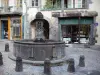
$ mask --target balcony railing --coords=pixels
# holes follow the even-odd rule
[[[47,2],[42,8],[42,10],[57,10],[61,9],[61,1],[60,0],[58,1],[54,2],[56,3],[51,2]]]
[[[15,12],[13,11],[18,12],[22,12],[22,7],[10,6],[6,7],[0,7],[0,12]]]
[[[62,6],[64,8],[64,10],[72,9],[73,10],[73,9],[86,9],[87,8],[87,5],[86,2],[83,3],[75,3],[73,4],[73,3],[71,3],[69,4],[69,2],[65,3],[62,5],[62,3],[61,0],[47,0],[48,2],[46,2],[46,4],[41,8],[42,10],[59,10],[60,9],[61,10]],[[52,1],[55,1],[55,2],[52,2]],[[64,7],[63,6],[64,6]]]

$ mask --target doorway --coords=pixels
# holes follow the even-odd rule
[[[1,23],[2,27],[1,25],[2,31],[2,36],[1,34],[3,40],[4,39],[8,39],[8,20],[2,20]]]

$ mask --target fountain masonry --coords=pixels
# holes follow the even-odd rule
[[[35,18],[34,22],[36,25],[36,36],[34,40],[32,39],[18,40],[14,41],[14,45],[13,56],[16,57],[20,57],[24,60],[31,61],[29,62],[34,63],[34,61],[36,65],[36,63],[43,64],[45,59],[47,58],[50,59],[51,63],[59,63],[64,61],[65,57],[65,43],[61,41],[49,40],[51,39],[47,40],[49,39],[44,39],[43,30],[44,32],[43,24],[44,20],[43,16],[41,12],[38,12],[36,15],[36,20]]]

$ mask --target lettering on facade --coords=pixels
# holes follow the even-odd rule
[[[60,17],[60,12],[52,12],[52,16],[55,17]]]
[[[73,17],[86,16],[97,16],[98,15],[97,12],[91,11],[92,12],[84,11],[79,11],[81,12],[75,11],[76,12],[72,11],[74,12],[63,12],[65,13],[59,12],[52,12],[52,16],[55,17]]]
[[[65,16],[71,17],[74,16],[81,16],[81,13],[67,13],[62,16]]]
[[[55,17],[68,17],[77,16],[81,16],[81,13],[77,12],[78,13],[74,13],[70,12],[72,13],[68,12],[61,13],[59,12],[52,12],[52,16]]]

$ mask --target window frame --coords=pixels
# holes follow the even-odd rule
[[[12,20],[12,27],[13,31],[12,36],[14,38],[19,38],[20,36],[20,31],[21,33],[20,27],[21,29],[20,25],[20,21],[21,22],[19,18],[16,18]],[[17,30],[18,30],[18,31],[17,32]]]
[[[31,0],[31,6],[34,7],[38,7],[39,5],[39,0]],[[37,2],[36,3],[36,1],[37,1]],[[33,4],[33,2],[34,2],[34,3]],[[36,4],[37,4],[37,5],[36,6]]]
[[[74,1],[70,4],[74,7],[71,8],[68,8],[68,4],[67,7],[67,8],[65,6],[65,0],[64,1],[64,9],[81,9],[87,9],[87,0],[84,0],[84,6],[83,3],[80,4],[83,6],[81,8],[77,7],[75,7],[76,3],[75,4],[75,0],[71,0]],[[69,0],[67,0],[67,5],[68,3],[68,1]],[[83,0],[81,1],[83,2]],[[73,4],[72,5],[72,3],[73,3]]]
[[[16,4],[17,8],[22,7],[22,0],[16,0]]]
[[[1,0],[1,5],[2,7],[10,5],[9,4],[9,0]]]

